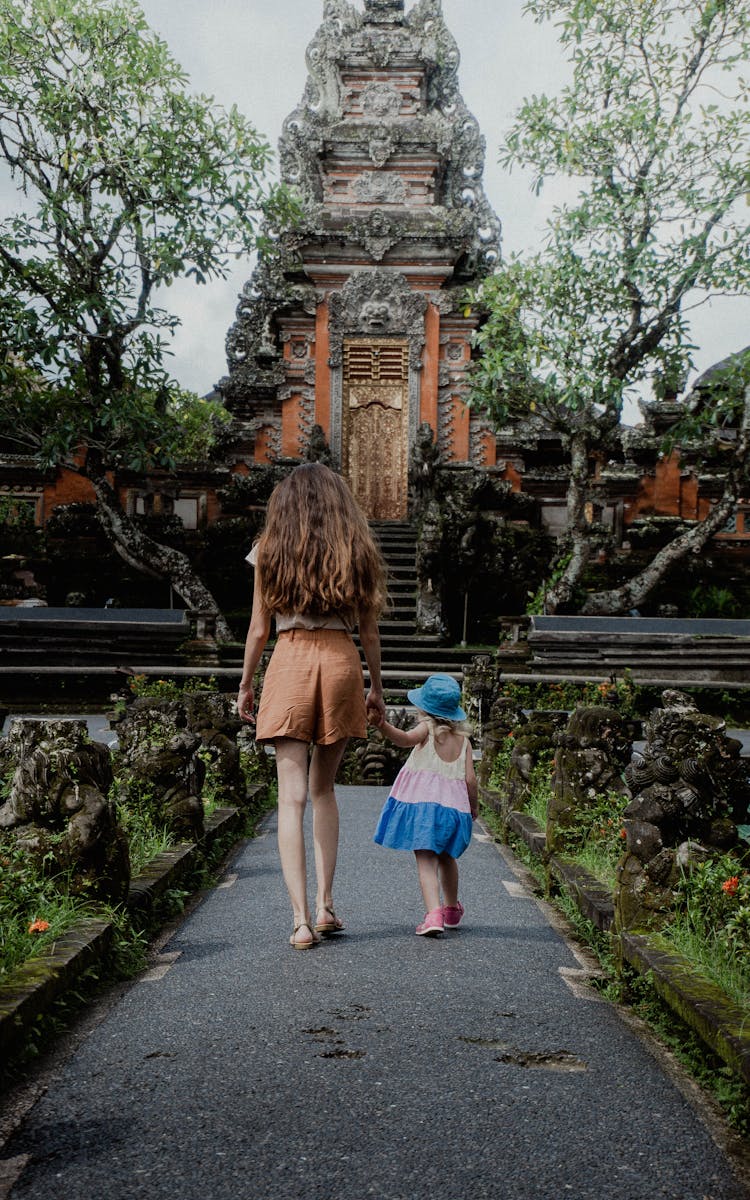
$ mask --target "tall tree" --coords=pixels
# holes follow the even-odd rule
[[[231,636],[212,598],[181,553],[147,539],[120,508],[112,483],[112,468],[170,466],[186,452],[181,433],[186,404],[165,368],[165,351],[179,320],[159,303],[159,291],[182,275],[201,283],[226,273],[231,258],[257,248],[263,216],[271,223],[291,211],[285,193],[263,184],[271,149],[243,116],[189,90],[187,76],[149,26],[135,0],[0,0],[0,153],[19,192],[18,204],[0,223],[0,436],[87,476],[95,490],[103,522],[120,553],[135,567],[167,577],[188,606],[218,613],[220,636]]]
[[[590,523],[591,503],[600,499],[593,463],[615,443],[625,397],[648,379],[657,389],[685,379],[691,366],[690,310],[716,294],[747,295],[750,290],[750,232],[746,203],[750,173],[750,94],[742,72],[750,55],[750,7],[745,0],[527,0],[524,10],[538,21],[555,20],[570,58],[571,81],[557,97],[535,96],[523,103],[502,151],[505,166],[531,167],[537,194],[550,177],[567,178],[577,189],[577,199],[558,208],[548,224],[546,244],[538,254],[515,258],[473,292],[473,300],[488,316],[476,339],[481,352],[476,365],[473,401],[500,422],[531,414],[559,433],[568,454],[567,537],[546,601],[548,611],[570,604],[603,533]],[[746,481],[750,442],[750,390],[741,358],[734,360],[707,408],[687,412],[673,437],[701,438],[722,469],[724,490],[705,519],[664,548],[648,568],[617,589],[588,595],[581,612],[623,612],[642,602],[665,572],[687,553],[699,549],[726,522]],[[730,419],[739,431],[730,448],[711,432]]]

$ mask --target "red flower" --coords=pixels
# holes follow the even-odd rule
[[[739,877],[737,876],[730,877],[721,884],[721,888],[727,895],[732,896],[736,895],[739,887]]]
[[[49,929],[49,922],[41,919],[37,919],[30,924],[28,930],[29,933],[43,932]]]
[[[627,830],[623,827],[620,831],[620,835],[619,835],[621,839],[626,839],[627,835]]]

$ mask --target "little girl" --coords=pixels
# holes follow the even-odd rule
[[[392,726],[380,712],[370,715],[371,722],[397,746],[413,748],[409,758],[399,773],[381,814],[373,839],[388,848],[414,850],[426,914],[416,929],[416,935],[436,936],[460,925],[465,910],[458,899],[458,869],[456,861],[470,843],[473,819],[477,817],[477,784],[465,713],[459,704],[460,686],[450,675],[436,674],[430,676],[422,687],[408,692],[408,700],[419,710],[420,722],[408,732]]]

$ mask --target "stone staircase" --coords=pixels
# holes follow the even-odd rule
[[[464,666],[471,656],[471,651],[461,647],[443,646],[438,635],[418,634],[416,630],[416,533],[412,526],[404,522],[373,522],[371,526],[388,566],[388,590],[392,605],[380,622],[383,684],[387,703],[403,702],[409,689],[419,686],[433,672],[445,672],[461,680]]]

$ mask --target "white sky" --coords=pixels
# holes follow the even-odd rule
[[[194,90],[213,95],[223,106],[237,105],[275,149],[284,118],[299,104],[306,80],[305,50],[322,20],[323,0],[140,0],[148,21],[169,45],[175,57],[189,73]],[[461,52],[460,85],[467,104],[478,120],[488,146],[484,188],[503,225],[504,253],[538,246],[543,223],[555,200],[551,189],[537,199],[530,190],[529,179],[517,170],[510,175],[497,165],[500,145],[513,113],[527,94],[557,91],[567,72],[551,26],[538,26],[522,13],[522,0],[443,0],[443,12]],[[199,286],[183,281],[175,283],[164,300],[183,322],[173,345],[172,372],[182,385],[205,395],[226,372],[224,339],[234,319],[238,293],[252,270],[250,262],[239,263],[230,280]],[[694,340],[701,346],[695,360],[699,371],[750,342],[750,299],[721,300],[701,309],[693,321]]]

